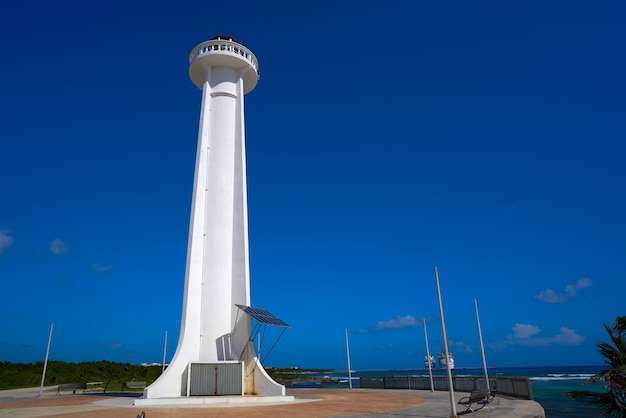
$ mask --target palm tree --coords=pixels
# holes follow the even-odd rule
[[[602,380],[606,382],[607,393],[603,393],[587,391],[576,391],[567,393],[572,399],[583,400],[602,411],[607,416],[626,417],[626,316],[622,316],[616,318],[613,328],[606,324],[604,326],[610,338],[610,342],[600,342],[596,343],[600,353],[605,359],[604,363],[610,367],[600,372],[588,379],[585,383],[594,382]]]
[[[626,331],[626,316],[616,317],[615,323],[613,327],[613,330],[623,335]]]

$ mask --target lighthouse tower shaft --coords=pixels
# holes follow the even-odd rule
[[[258,79],[258,67],[256,59],[252,53],[229,37],[218,37],[197,46],[190,55],[190,76],[195,85],[202,90],[202,97],[190,223],[182,318],[178,345],[171,363],[160,378],[144,390],[144,399],[189,396],[189,371],[192,363],[243,363],[244,393],[251,394],[285,395],[284,388],[269,378],[256,358],[250,339],[250,318],[235,305],[250,306],[250,274],[249,270],[244,101],[244,95],[255,87]]]
[[[247,342],[249,326],[234,304],[250,306],[248,242],[245,160],[245,145],[243,97],[244,93],[242,71],[248,70],[222,66],[213,66],[201,62],[204,71],[203,92],[199,131],[187,264],[187,280],[185,316],[185,334],[191,332],[198,343],[199,361],[238,360]],[[238,315],[240,324],[233,322]]]

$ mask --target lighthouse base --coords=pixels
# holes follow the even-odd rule
[[[249,406],[258,405],[277,404],[293,402],[295,398],[292,396],[269,396],[243,395],[241,396],[197,396],[170,398],[146,399],[142,398],[134,400],[134,406],[171,407],[192,406],[205,406],[209,407],[232,406]]]
[[[245,404],[290,402],[295,399],[291,396],[286,396],[285,386],[274,381],[267,373],[257,357],[253,357],[248,363],[232,361],[214,362],[189,362],[181,379],[171,379],[166,382],[160,381],[169,370],[145,390],[142,398],[135,400],[135,405],[142,406],[233,404],[241,403]],[[172,383],[176,381],[181,382],[177,385],[169,384],[166,391],[154,392],[153,388],[158,385],[165,386],[164,383]]]

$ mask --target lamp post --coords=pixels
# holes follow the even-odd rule
[[[451,410],[451,418],[457,418],[456,403],[454,397],[454,393],[452,376],[450,364],[450,359],[447,339],[444,316],[440,287],[438,274],[438,270],[435,266],[434,270],[435,274],[437,291],[438,297],[440,316],[442,331],[443,340],[444,346],[444,353],[446,360],[446,366],[448,378],[450,400]]]
[[[46,353],[41,382],[39,394],[40,397],[42,395],[45,378],[50,349],[51,341],[53,330],[53,323],[51,323],[50,331],[49,336]]]
[[[424,332],[426,348],[427,355],[426,359],[427,359],[429,374],[431,390],[431,392],[434,392],[434,388],[432,372],[432,366],[430,353],[429,348],[427,332],[426,325],[426,321],[424,317],[423,320]]]
[[[346,327],[345,331],[346,345],[347,358],[348,374],[349,384],[349,388],[352,389],[351,365],[350,356],[349,344],[348,335],[348,331]]]
[[[486,382],[486,386],[488,393],[491,393],[490,388],[488,373],[485,354],[482,335],[480,322],[478,308],[476,299],[474,299],[475,311],[479,338],[482,357],[483,366]]]

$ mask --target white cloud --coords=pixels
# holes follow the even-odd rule
[[[534,325],[526,324],[521,324],[517,323],[513,328],[514,334],[514,338],[524,339],[529,338],[536,334],[542,330],[540,328]]]
[[[0,255],[1,255],[13,244],[14,238],[9,235],[6,232],[0,231]]]
[[[544,302],[549,303],[561,303],[566,301],[566,297],[557,293],[551,289],[548,289],[543,291],[536,295],[534,296],[538,299]]]
[[[559,334],[552,338],[554,343],[558,345],[579,345],[584,341],[585,337],[578,334],[572,329],[565,327],[561,327],[560,330],[560,334]]]
[[[59,255],[65,253],[69,252],[68,251],[66,244],[61,240],[57,238],[50,243],[49,248],[49,249],[52,254]]]
[[[578,290],[586,288],[591,287],[593,283],[592,279],[585,277],[580,279],[574,284],[568,284],[562,293],[558,293],[551,289],[547,289],[534,296],[540,300],[547,303],[563,303],[568,301],[576,297],[578,293]]]
[[[513,328],[514,334],[508,336],[506,341],[495,343],[494,347],[500,347],[507,345],[519,345],[527,347],[541,347],[553,345],[580,345],[586,338],[578,334],[572,329],[565,327],[560,327],[559,334],[549,337],[536,337],[542,331],[538,326],[527,324],[516,324]]]
[[[394,319],[385,321],[378,321],[376,325],[368,328],[362,329],[358,332],[364,333],[383,331],[391,329],[398,329],[411,327],[421,325],[421,321],[410,315],[400,316]]]

